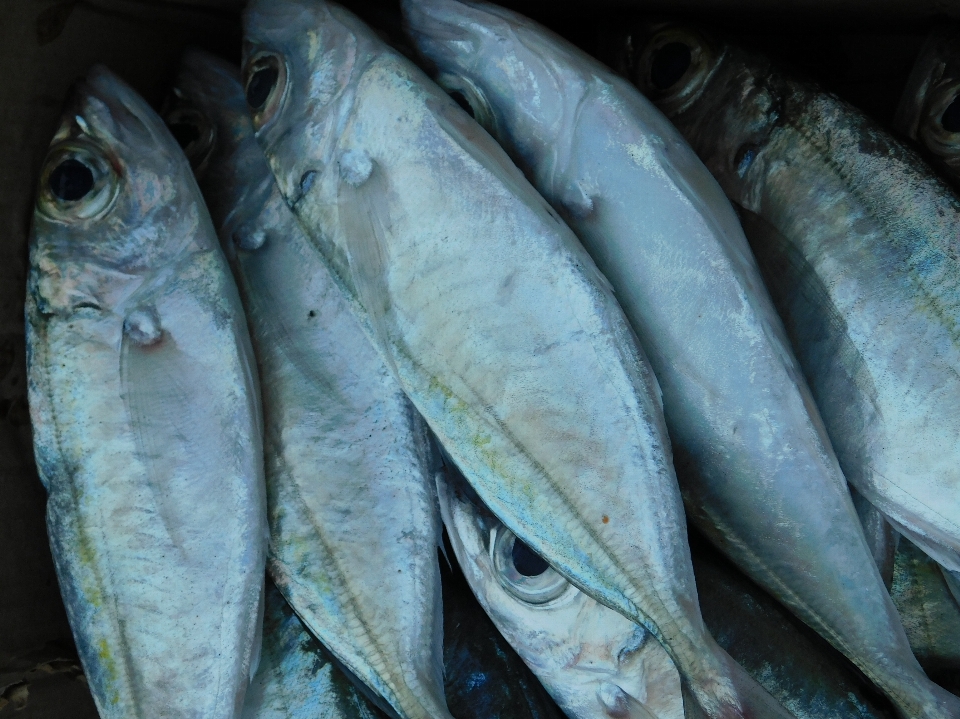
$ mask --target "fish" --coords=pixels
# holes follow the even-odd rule
[[[247,719],[387,719],[387,715],[377,708],[338,666],[336,660],[307,629],[273,582],[267,580],[261,661],[246,696],[241,717]]]
[[[281,195],[254,134],[238,69],[212,56],[196,52],[184,56],[175,89],[180,98],[166,117],[187,144],[224,249],[235,271],[250,326],[262,380],[270,535],[268,566],[271,577],[312,633],[377,697],[385,710],[406,719],[449,717],[443,694],[441,589],[437,552],[441,528],[433,477],[435,461],[427,429],[356,320],[343,293]]]
[[[28,392],[37,467],[47,493],[47,527],[60,588],[83,667],[100,716],[106,719],[166,715],[209,719],[238,717],[259,650],[266,546],[266,508],[258,379],[240,299],[187,160],[158,115],[130,87],[104,67],[96,66],[75,86],[42,166],[31,234],[25,316],[28,347]]]
[[[823,424],[732,206],[714,178],[666,117],[625,79],[543,27],[517,13],[489,3],[454,0],[405,0],[402,6],[409,35],[442,86],[481,120],[549,203],[564,217],[609,280],[650,361],[663,393],[664,412],[687,516],[749,575],[844,652],[888,693],[905,696],[904,710],[929,699],[912,688],[929,684],[914,656],[880,574]]]
[[[680,130],[740,210],[742,224],[815,399],[845,477],[897,530],[943,564],[949,576],[960,569],[960,415],[950,410],[960,399],[960,337],[955,320],[960,303],[955,277],[959,275],[960,201],[919,157],[854,108],[810,83],[789,79],[764,58],[691,29],[668,24],[641,41],[631,77]],[[960,716],[960,700],[928,681],[915,687],[929,698],[908,712],[905,695],[898,700],[884,687],[903,713],[915,716]]]
[[[943,24],[935,28],[928,36],[918,54],[901,95],[893,121],[894,128],[911,139],[918,141],[927,152],[932,164],[940,170],[956,187],[960,181],[960,28],[955,24]]]
[[[481,501],[452,464],[444,474],[438,474],[437,487],[443,519],[455,557],[471,590],[496,627],[541,681],[567,717],[574,719],[607,719],[617,717],[636,719],[684,719],[684,712],[679,673],[666,651],[646,629],[584,594],[505,527]]]
[[[714,643],[702,626],[685,537],[685,522],[655,378],[608,284],[575,236],[486,132],[409,60],[396,53],[355,16],[334,3],[278,0],[250,3],[245,14],[244,84],[257,134],[284,197],[346,293],[365,331],[432,432],[483,500],[513,533],[587,594],[647,628],[667,648],[701,709],[710,717],[784,716],[784,710]]]

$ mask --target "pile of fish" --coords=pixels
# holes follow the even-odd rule
[[[925,145],[938,170],[851,105],[696,27],[663,24],[628,29],[616,72],[537,24],[495,4],[458,0],[402,0],[408,58],[346,9],[320,0],[253,0],[246,11],[243,68],[197,50],[187,54],[161,116],[108,69],[96,67],[74,89],[43,166],[32,229],[26,313],[30,404],[36,458],[48,499],[48,530],[62,592],[89,685],[102,717],[536,718],[602,719],[901,717],[905,719],[960,719],[960,699],[928,677],[918,660],[960,654],[960,200],[937,172],[960,178],[960,34],[941,31],[924,47],[898,113],[898,128]],[[763,590],[729,572],[699,595],[688,537],[703,537]],[[447,566],[455,561],[482,611]]]

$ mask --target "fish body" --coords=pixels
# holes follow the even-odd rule
[[[934,164],[957,186],[960,181],[960,28],[955,24],[945,24],[934,29],[921,47],[901,96],[893,122],[895,129],[921,144],[929,154]]]
[[[646,629],[584,594],[533,553],[484,507],[452,466],[446,476],[438,475],[438,493],[445,526],[464,577],[487,614],[571,719],[609,719],[612,715],[637,719],[684,719],[679,672],[664,649]]]
[[[260,663],[246,696],[241,719],[386,719],[386,715],[367,699],[364,695],[337,666],[334,658],[307,629],[291,608],[275,585],[268,583],[266,592],[262,650]]]
[[[421,414],[484,501],[513,532],[585,592],[648,628],[668,649],[709,716],[743,716],[752,702],[772,716],[783,710],[725,655],[702,629],[685,538],[685,524],[655,379],[608,285],[573,234],[490,137],[413,64],[389,48],[354,16],[333,3],[281,1],[251,3],[245,15],[245,85],[257,132],[281,190],[353,302],[371,340]]]
[[[663,114],[624,79],[541,26],[513,12],[487,3],[452,0],[409,0],[404,5],[409,33],[421,53],[435,66],[439,82],[471,105],[547,200],[564,216],[611,283],[650,360],[663,392],[664,411],[688,515],[735,562],[883,685],[896,689],[925,681],[873,559],[843,476],[800,369],[732,207],[715,180]]]
[[[32,230],[26,311],[30,408],[38,470],[48,491],[47,524],[61,590],[87,678],[101,717],[238,717],[260,643],[266,528],[259,392],[245,319],[233,280],[186,159],[158,116],[126,85],[104,68],[94,68],[75,90],[45,161]]]
[[[441,590],[436,548],[440,529],[433,486],[431,445],[424,425],[362,331],[340,289],[281,196],[254,136],[237,70],[211,56],[195,53],[186,56],[177,86],[180,97],[192,106],[167,116],[174,125],[188,123],[193,111],[208,119],[212,130],[198,120],[195,144],[186,148],[195,158],[214,221],[235,270],[248,317],[263,382],[266,466],[271,536],[268,568],[278,587],[307,626],[344,665],[401,717],[448,717],[443,695]],[[216,136],[206,153],[202,138]]]
[[[640,55],[634,77],[675,123],[741,210],[743,225],[817,403],[847,480],[904,535],[921,545],[950,571],[960,570],[960,415],[950,410],[960,399],[960,338],[955,320],[960,301],[956,277],[960,276],[960,200],[915,156],[851,107],[814,86],[785,78],[765,60],[728,45],[715,44],[695,32],[668,27],[653,35]],[[905,687],[882,687],[904,712],[919,716],[958,716],[960,701],[926,682],[919,686],[929,696],[918,704]],[[672,53],[688,60],[680,70],[654,83],[654,67]],[[906,657],[891,660],[902,666]]]

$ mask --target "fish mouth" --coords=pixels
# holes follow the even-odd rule
[[[457,0],[401,0],[404,32],[414,40],[420,54],[435,60],[442,58],[440,65],[458,65],[458,58],[467,57],[479,51],[481,43],[478,33],[490,30],[496,19],[481,3],[466,4]]]

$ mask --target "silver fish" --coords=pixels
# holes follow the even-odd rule
[[[274,584],[267,583],[263,639],[260,665],[250,684],[243,709],[242,719],[386,719],[385,715],[358,690],[324,647],[310,634]]]
[[[894,127],[912,139],[918,140],[933,157],[934,164],[944,171],[956,185],[960,180],[960,26],[947,24],[937,27],[929,36],[920,50],[900,99],[894,119]]]
[[[804,370],[847,480],[904,535],[920,544],[949,570],[960,571],[960,412],[960,335],[955,318],[960,307],[958,243],[960,236],[960,202],[917,157],[848,105],[812,85],[786,79],[767,60],[678,27],[665,27],[651,36],[638,58],[633,77],[686,136],[731,199],[743,209],[743,225]],[[960,716],[960,700],[917,676],[915,686],[880,685],[908,716]],[[891,664],[902,665],[904,658],[891,656]]]
[[[159,117],[135,92],[104,68],[94,68],[76,88],[43,165],[32,232],[26,309],[30,409],[39,474],[48,491],[47,524],[62,593],[88,681],[100,714],[104,719],[156,716],[237,718],[259,648],[266,541],[266,521],[259,393],[245,319],[233,280],[186,159]]]
[[[644,628],[584,594],[533,552],[482,505],[454,467],[450,467],[447,475],[438,474],[437,486],[442,516],[457,559],[474,594],[504,636],[541,681],[567,716],[573,719],[652,719],[684,719],[680,676],[665,650]]]
[[[911,686],[926,682],[875,564],[828,437],[732,207],[715,180],[663,114],[626,81],[561,38],[519,14],[487,3],[452,0],[405,0],[403,7],[409,34],[449,92],[457,93],[499,140],[549,202],[565,217],[610,281],[650,360],[663,391],[664,411],[687,511],[695,524],[753,578],[850,657],[869,676],[893,693],[912,694]]]
[[[520,538],[587,594],[647,627],[666,647],[709,716],[783,715],[783,709],[716,645],[702,625],[685,536],[685,523],[655,379],[607,283],[571,231],[533,189],[492,138],[408,60],[386,46],[375,33],[343,8],[317,0],[253,1],[245,14],[245,89],[259,138],[283,193],[356,306],[367,332],[406,392],[488,507]]]
[[[362,331],[342,293],[281,196],[254,135],[237,69],[209,55],[190,53],[184,59],[176,88],[186,105],[166,117],[182,133],[193,127],[197,139],[188,144],[222,242],[234,268],[249,320],[263,385],[266,465],[271,534],[268,564],[273,579],[308,627],[347,668],[403,717],[448,717],[443,691],[441,601],[437,548],[440,520],[435,497],[431,445],[424,425]]]

